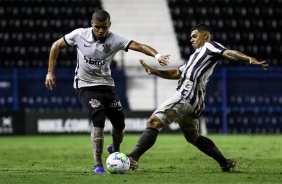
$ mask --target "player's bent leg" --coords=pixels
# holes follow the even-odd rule
[[[153,146],[157,138],[159,132],[159,128],[161,128],[165,125],[160,121],[160,119],[154,115],[153,114],[147,123],[147,127],[145,131],[142,134],[137,143],[137,144],[134,149],[128,156],[130,159],[130,168],[133,169],[137,169],[138,167],[138,161],[141,156],[148,150]]]

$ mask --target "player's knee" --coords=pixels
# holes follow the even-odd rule
[[[192,143],[190,144],[195,145],[199,136],[198,132],[196,131],[194,132],[184,133],[184,136],[187,142]]]
[[[154,115],[152,115],[148,121],[147,123],[147,127],[158,129],[160,129],[164,127],[164,125],[158,117]]]
[[[104,128],[105,124],[105,112],[102,110],[95,112],[91,119],[92,122],[94,127],[97,127]]]
[[[117,130],[124,130],[125,126],[124,120],[123,122],[117,123],[118,124],[113,124],[113,127]]]

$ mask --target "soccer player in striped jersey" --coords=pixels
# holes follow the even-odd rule
[[[186,140],[190,143],[195,146],[201,151],[217,161],[222,171],[225,172],[233,171],[235,167],[236,163],[235,161],[224,157],[212,140],[199,134],[199,119],[204,109],[204,100],[207,82],[217,63],[219,58],[223,57],[234,61],[247,62],[252,65],[256,65],[265,69],[269,65],[264,61],[260,62],[254,58],[237,51],[228,49],[216,42],[211,40],[212,36],[211,28],[205,24],[199,24],[192,28],[190,41],[195,51],[190,57],[189,60],[177,69],[163,70],[157,70],[150,67],[141,59],[141,63],[148,74],[152,74],[167,79],[174,79],[178,80],[178,85],[173,96],[168,99],[156,109],[148,120],[146,129],[140,137],[134,150],[128,155],[131,162],[131,168],[134,169],[138,168],[138,161],[141,156],[154,145],[160,129],[173,122],[177,122]]]
[[[93,125],[93,129],[91,131],[91,138],[94,161],[94,167],[92,171],[95,174],[101,174],[105,173],[101,156],[103,151],[104,135],[105,117],[108,117],[112,124],[112,142],[111,147],[112,151],[119,151],[124,134],[125,121],[121,103],[114,90],[114,81],[111,75],[110,65],[115,54],[121,50],[128,51],[128,49],[144,53],[145,54],[156,58],[160,65],[164,66],[168,64],[169,55],[161,55],[154,49],[147,45],[139,43],[128,38],[123,35],[117,34],[109,31],[111,24],[109,12],[102,10],[98,10],[93,13],[91,23],[91,27],[87,28],[78,28],[67,34],[53,43],[50,51],[49,58],[48,72],[46,76],[45,85],[48,89],[52,90],[55,85],[55,66],[58,55],[61,49],[71,46],[76,47],[77,53],[77,66],[76,66],[73,86],[80,101],[87,111]]]

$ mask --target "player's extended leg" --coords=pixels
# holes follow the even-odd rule
[[[197,148],[209,156],[215,159],[219,164],[223,172],[226,172],[233,171],[236,163],[235,161],[228,159],[226,159],[217,147],[212,140],[206,137],[200,135],[194,144]]]
[[[153,146],[157,138],[159,131],[159,129],[163,127],[164,125],[157,116],[153,115],[152,115],[149,120],[148,120],[146,129],[142,134],[137,143],[137,144],[132,152],[129,154],[128,155],[130,159],[130,165],[131,169],[136,169],[138,168],[138,164],[137,162],[142,155]]]
[[[93,152],[94,162],[94,167],[92,171],[92,172],[96,174],[100,174],[105,173],[103,166],[102,157],[104,141],[104,133],[105,115],[104,110],[100,110],[94,114],[91,120],[94,126],[92,129],[91,134],[91,140]]]
[[[195,146],[201,151],[207,155],[213,158],[218,162],[222,169],[222,171],[227,172],[232,171],[234,168],[236,163],[232,160],[226,159],[214,143],[213,141],[206,137],[199,135],[198,128],[199,121],[198,119],[194,119],[187,123],[179,123],[181,129],[183,133],[185,138],[187,141]]]

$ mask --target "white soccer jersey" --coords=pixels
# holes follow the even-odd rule
[[[210,76],[212,74],[213,70],[222,54],[226,49],[225,47],[218,43],[213,41],[205,43],[202,47],[197,49],[190,57],[188,61],[183,65],[178,68],[182,73],[178,83],[177,91],[181,93],[182,100],[185,99],[185,102],[190,104],[193,108],[196,114],[200,114],[204,108],[204,101],[206,90],[206,86]]]
[[[117,52],[121,50],[128,51],[129,44],[131,43],[131,40],[122,35],[116,34],[110,31],[104,41],[100,41],[94,38],[93,28],[89,28],[82,28],[76,29],[70,33],[65,35],[64,38],[65,42],[70,46],[75,46],[77,50],[77,65],[75,71],[74,84],[74,88],[86,87],[93,86],[101,85],[114,86],[114,81],[111,75],[110,64],[114,56]]]

